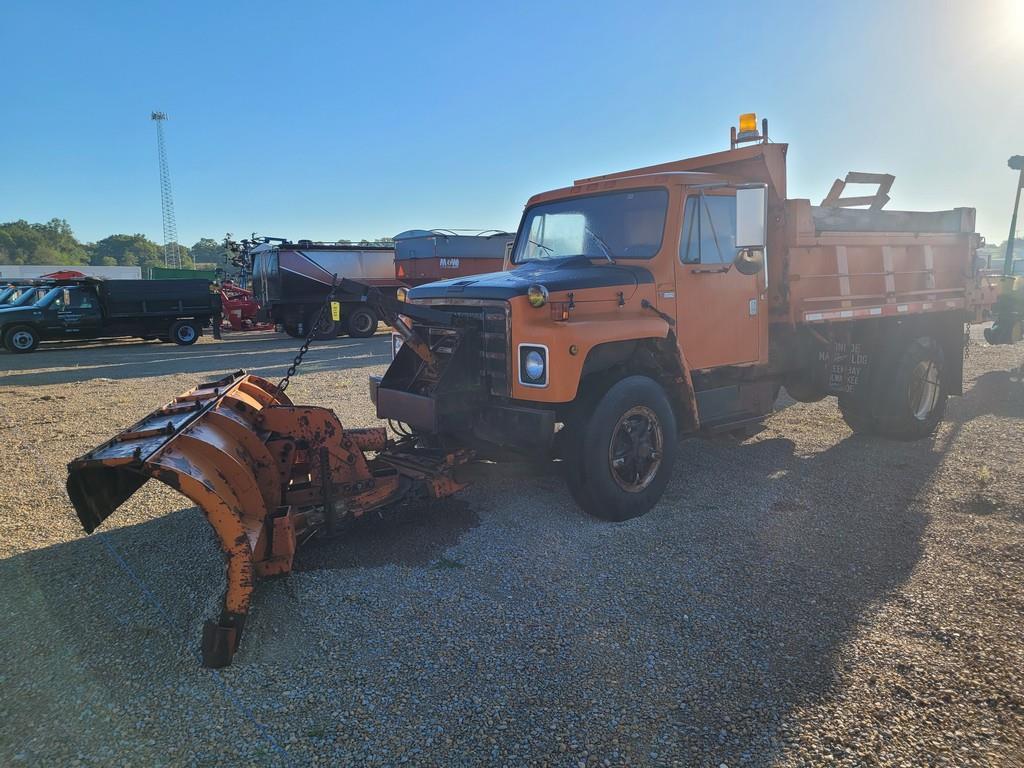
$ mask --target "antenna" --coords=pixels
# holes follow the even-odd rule
[[[181,268],[182,264],[178,242],[172,192],[165,143],[163,124],[167,119],[166,113],[154,111],[151,115],[151,119],[156,122],[160,183],[163,229],[165,266],[172,268]]]

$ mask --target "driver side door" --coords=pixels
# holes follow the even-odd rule
[[[678,253],[675,264],[676,282],[677,333],[688,364],[693,370],[758,362],[759,355],[760,296],[763,286],[763,274],[743,275],[732,265],[736,255],[736,189],[722,187],[706,190],[689,189],[685,199]]]
[[[90,286],[75,286],[64,289],[61,297],[50,306],[56,312],[53,321],[53,331],[65,337],[92,337],[99,333],[102,318],[97,295]]]

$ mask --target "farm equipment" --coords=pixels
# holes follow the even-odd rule
[[[266,330],[274,328],[272,324],[260,322],[258,317],[260,306],[252,291],[241,287],[230,281],[223,281],[219,287],[222,309],[222,317],[233,331]]]
[[[562,460],[570,492],[586,513],[619,522],[643,514],[658,502],[673,471],[678,437],[743,433],[771,413],[780,387],[805,403],[832,396],[853,431],[909,440],[927,436],[939,425],[948,395],[961,394],[965,326],[989,317],[995,289],[977,269],[973,208],[925,212],[884,210],[893,178],[883,174],[850,173],[817,207],[805,199],[786,199],[786,144],[768,142],[766,123],[744,114],[727,151],[586,179],[530,198],[505,270],[415,286],[401,302],[387,289],[341,280],[317,266],[316,279],[332,289],[306,324],[316,330],[334,298],[383,318],[403,341],[384,377],[371,377],[370,393],[378,414],[408,436],[390,440],[382,427],[347,431],[329,409],[293,405],[286,396],[287,375],[279,386],[242,372],[199,386],[69,465],[68,493],[87,533],[92,531],[150,477],[166,482],[200,505],[228,558],[228,583],[222,615],[203,630],[204,662],[225,665],[238,645],[255,577],[289,572],[297,544],[354,517],[404,501],[448,496],[466,485],[477,457],[504,461],[509,455]],[[846,183],[876,183],[875,195],[843,198]]]
[[[1024,156],[1016,155],[1010,158],[1007,163],[1010,168],[1019,172],[1006,252],[1004,256],[1002,274],[999,284],[999,297],[993,309],[995,321],[992,327],[985,329],[984,336],[990,344],[1010,344],[1020,342],[1024,336],[1024,278],[1021,274],[1019,260],[1014,259],[1014,249],[1021,193],[1024,188]]]

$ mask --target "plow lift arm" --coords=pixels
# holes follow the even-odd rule
[[[197,505],[213,529],[226,560],[226,585],[221,616],[204,624],[201,656],[206,667],[226,666],[238,648],[256,578],[290,573],[297,546],[317,534],[330,534],[342,522],[403,501],[444,498],[466,486],[455,477],[455,470],[473,459],[470,451],[444,452],[419,446],[412,440],[391,441],[385,428],[345,429],[334,412],[327,408],[294,405],[281,389],[263,378],[239,371],[193,388],[68,465],[67,492],[86,533],[91,533],[151,477],[173,487]],[[434,353],[398,315],[450,323],[448,316],[431,308],[407,305],[366,286],[345,279],[340,287],[379,309],[385,317],[430,364]]]
[[[453,326],[456,322],[451,314],[427,307],[405,303],[373,287],[348,279],[341,279],[337,285],[337,294],[346,296],[347,300],[360,302],[379,312],[387,324],[395,330],[428,367],[435,368],[437,360],[427,341],[403,319],[408,318],[426,323],[436,327]]]

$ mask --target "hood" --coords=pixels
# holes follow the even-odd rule
[[[555,261],[528,263],[510,270],[449,279],[426,284],[409,291],[409,299],[472,298],[506,300],[525,294],[531,284],[541,284],[551,292],[622,286],[634,288],[639,284],[654,283],[653,275],[643,267],[607,263],[595,264],[586,258],[569,258]]]

